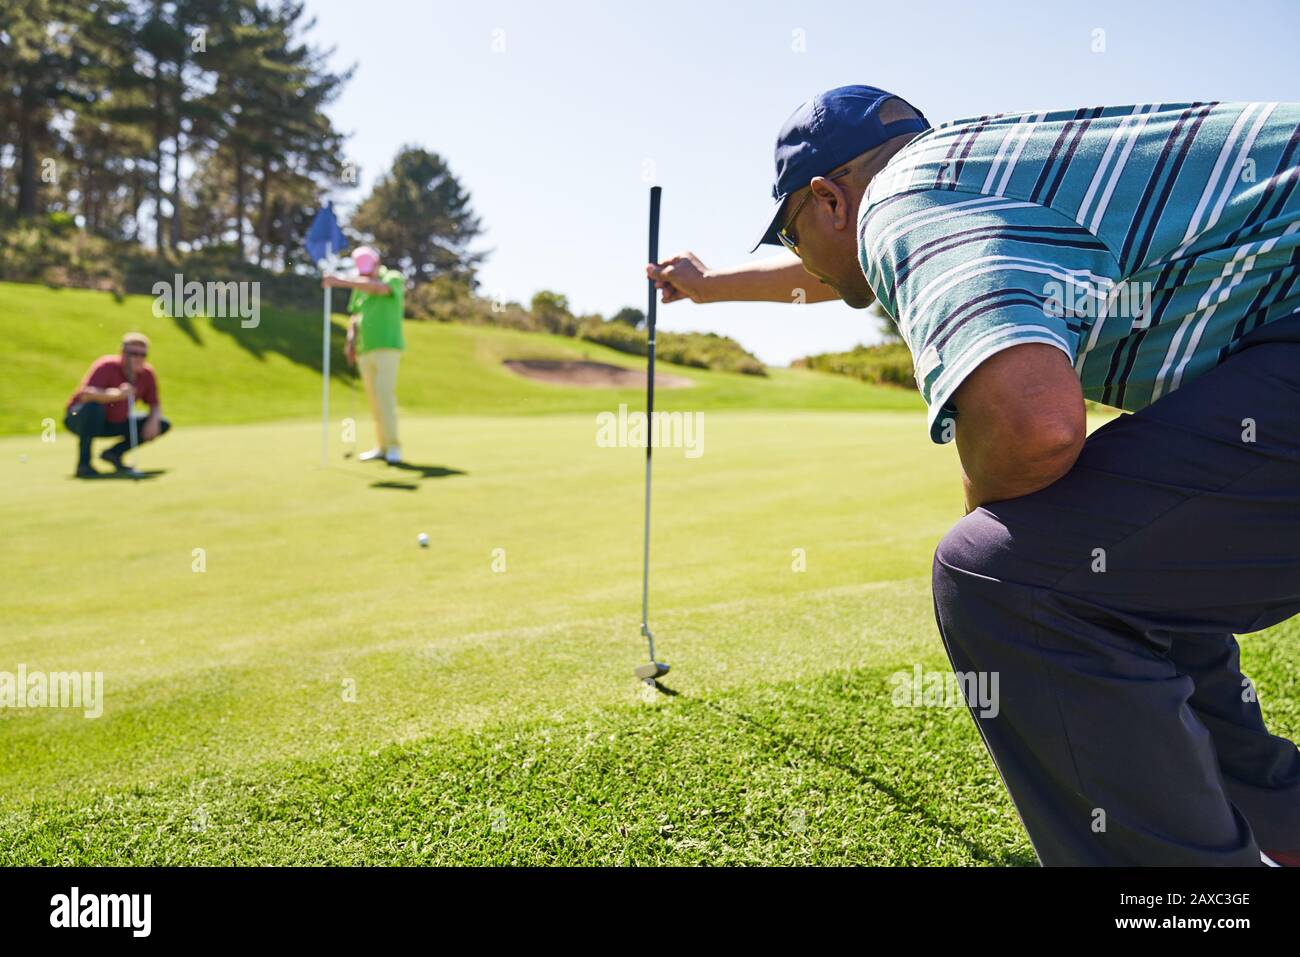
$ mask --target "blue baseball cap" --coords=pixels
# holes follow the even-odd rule
[[[893,137],[910,132],[923,132],[931,127],[929,122],[913,108],[918,115],[884,124],[878,117],[879,108],[890,99],[901,99],[886,91],[868,86],[854,85],[836,88],[816,96],[800,105],[785,122],[778,136],[775,148],[776,176],[772,191],[775,204],[764,232],[751,251],[764,244],[781,245],[777,235],[785,199],[793,192],[808,185],[814,177],[824,175],[853,158],[882,144]]]

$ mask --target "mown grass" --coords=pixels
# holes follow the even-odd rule
[[[680,695],[594,712],[583,720],[501,726],[477,735],[465,732],[318,761],[292,761],[237,774],[154,782],[82,803],[44,802],[0,819],[6,839],[0,863],[265,864],[1027,864],[1034,857],[964,710],[892,708],[885,674],[867,669],[794,683],[756,679],[742,690],[722,695]]]
[[[666,448],[656,454],[651,620],[661,655],[674,665],[663,692],[647,696],[630,671],[645,655],[639,622],[643,450],[599,447],[595,415],[618,393],[581,393],[582,414],[532,414],[539,385],[492,372],[509,353],[573,348],[572,341],[430,326],[428,362],[460,379],[477,414],[405,415],[405,468],[332,458],[320,468],[318,424],[312,419],[197,426],[204,416],[286,414],[314,374],[275,349],[258,358],[227,334],[203,328],[198,346],[162,334],[178,378],[163,396],[177,429],[136,454],[147,480],[73,481],[70,437],[44,443],[34,429],[0,440],[0,578],[5,584],[0,670],[103,671],[106,701],[99,719],[60,709],[0,710],[0,863],[687,863],[1032,864],[1028,842],[963,709],[894,707],[889,679],[894,672],[948,667],[932,618],[928,576],[933,547],[962,510],[954,449],[929,445],[919,411],[761,411],[725,408],[762,397],[834,404],[878,394],[846,379],[778,371],[771,381],[699,373],[701,385],[672,396],[709,395],[701,457]],[[14,376],[65,375],[117,321],[99,294],[41,291],[36,298],[66,306],[61,333],[4,318],[20,345]],[[1300,631],[1291,623],[1243,641],[1243,656],[1277,734],[1300,734],[1300,686],[1288,658]],[[408,363],[402,395],[450,396]],[[185,398],[187,391],[247,375],[248,390]]]

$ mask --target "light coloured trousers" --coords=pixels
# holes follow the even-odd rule
[[[375,349],[358,354],[358,360],[374,423],[377,447],[384,451],[401,447],[398,435],[397,402],[396,396],[398,369],[402,350],[394,349]]]

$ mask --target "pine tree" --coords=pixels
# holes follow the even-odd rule
[[[401,149],[389,173],[382,177],[352,217],[352,226],[371,236],[387,262],[399,265],[403,272],[417,284],[441,275],[470,280],[487,253],[471,251],[469,247],[482,232],[481,222],[470,207],[470,197],[440,155],[412,145]]]
[[[53,160],[62,136],[52,122],[58,112],[74,104],[84,104],[90,99],[81,79],[91,66],[91,50],[81,39],[84,26],[93,19],[104,4],[90,0],[5,0],[0,12],[0,109],[12,126],[18,160],[16,212],[20,218],[31,219],[43,212],[39,198],[42,161]]]

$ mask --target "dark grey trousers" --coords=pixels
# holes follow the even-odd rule
[[[937,620],[955,672],[998,672],[999,709],[993,717],[973,716],[1043,865],[1260,865],[1259,850],[1300,853],[1300,751],[1266,729],[1253,687],[1240,671],[1236,635],[1269,627],[1300,612],[1300,323],[1287,323],[1141,412],[1116,419],[1090,436],[1076,465],[1064,478],[1036,494],[974,510],[953,528],[936,551],[933,579]]]

